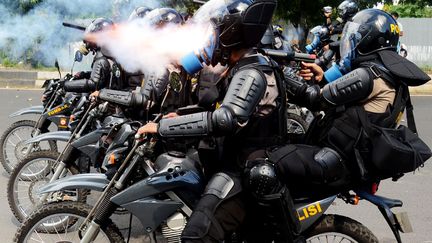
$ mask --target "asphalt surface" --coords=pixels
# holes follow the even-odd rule
[[[422,242],[432,243],[432,162],[427,162],[424,167],[412,174],[406,175],[397,182],[393,182],[389,180],[382,182],[379,189],[378,194],[383,196],[403,200],[404,207],[393,210],[396,212],[407,211],[410,218],[414,231],[413,233],[402,234],[402,238],[403,242],[415,243]],[[350,217],[362,223],[367,227],[379,238],[380,242],[396,242],[387,224],[376,207],[365,201],[361,201],[358,206],[346,205],[343,201],[339,200],[327,212],[345,215]],[[0,131],[1,133],[12,123],[18,119],[10,119],[8,115],[21,108],[33,105],[39,105],[41,90],[27,91],[9,89],[0,90]],[[0,172],[0,219],[0,235],[2,242],[11,242],[14,235],[19,224],[13,217],[8,206],[6,194],[6,188],[8,176],[1,168]],[[432,96],[417,96],[413,98],[415,109],[416,120],[419,133],[426,143],[432,147]],[[135,222],[134,233],[134,240],[130,242],[145,242],[140,232],[142,232],[139,225]],[[120,228],[126,227],[127,218],[121,218]]]

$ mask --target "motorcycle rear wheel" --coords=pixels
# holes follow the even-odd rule
[[[91,206],[78,202],[59,202],[45,205],[35,212],[19,227],[17,232],[12,242],[24,243],[37,242],[64,242],[71,243],[80,242],[79,230],[78,229],[91,210]],[[93,242],[98,243],[98,242],[103,243],[109,242],[116,243],[124,243],[123,237],[117,226],[112,221],[108,221],[105,225],[101,227],[101,230],[96,238]],[[54,221],[60,221],[61,223]]]
[[[338,215],[324,215],[320,221],[310,230],[305,234],[306,242],[309,243],[313,243],[330,242],[346,242],[371,243],[377,243],[379,242],[377,238],[367,227],[356,221],[350,218],[344,216]]]

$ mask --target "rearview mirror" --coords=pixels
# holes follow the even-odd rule
[[[74,61],[77,62],[81,62],[83,59],[83,54],[79,51],[77,50],[75,53]]]
[[[182,86],[181,77],[179,73],[175,72],[171,72],[169,76],[169,83],[171,87],[172,90],[178,93],[182,90]]]

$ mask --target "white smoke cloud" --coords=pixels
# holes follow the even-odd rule
[[[226,10],[225,0],[211,0],[202,7],[192,19],[182,26],[171,24],[161,27],[152,26],[143,20],[126,23],[117,26],[112,30],[101,33],[91,36],[98,45],[102,47],[118,62],[128,71],[132,72],[141,71],[145,73],[151,71],[160,71],[169,65],[178,63],[182,57],[194,51],[201,49],[206,45],[209,35],[213,33],[209,18],[218,16]]]
[[[72,62],[73,51],[71,47],[71,43],[82,40],[84,32],[68,28],[62,26],[62,21],[73,22],[78,21],[88,23],[93,19],[99,17],[105,17],[114,18],[118,21],[126,19],[135,7],[144,6],[154,8],[161,5],[157,0],[75,0],[71,1],[63,0],[45,0],[30,11],[23,15],[15,10],[19,0],[0,0],[0,44],[0,49],[7,57],[16,61],[22,61],[29,56],[45,65],[52,65],[56,58],[60,59],[60,63],[66,65]],[[20,0],[24,2],[27,0]]]

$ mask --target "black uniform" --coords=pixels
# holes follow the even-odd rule
[[[103,55],[101,51],[97,51],[92,64],[92,70],[88,79],[73,80],[65,83],[64,87],[65,91],[70,92],[90,92],[104,88],[109,87],[113,87],[117,85],[115,81],[116,77],[111,75],[113,70],[111,63],[114,63],[109,58]]]
[[[258,54],[249,54],[230,69],[229,74],[225,81],[228,85],[220,107],[213,112],[209,111],[167,119],[160,120],[158,131],[161,136],[166,138],[177,137],[203,137],[210,136],[223,137],[222,149],[218,162],[226,173],[217,173],[210,181],[204,195],[198,204],[183,234],[183,238],[187,243],[195,239],[205,242],[224,240],[226,233],[233,232],[241,223],[245,215],[245,209],[240,196],[241,186],[239,175],[246,160],[252,151],[279,143],[282,139],[278,134],[283,134],[284,124],[279,108],[284,105],[284,98],[279,95],[275,101],[273,110],[264,116],[261,113],[263,106],[262,101],[268,96],[271,89],[278,91],[280,85],[269,87],[268,77],[273,77],[273,68],[269,60]],[[230,208],[235,210],[224,211],[224,208]],[[207,210],[213,211],[208,214]]]

